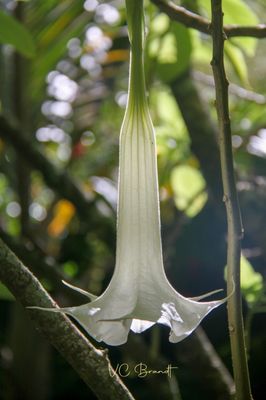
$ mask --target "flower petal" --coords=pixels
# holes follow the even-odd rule
[[[148,321],[136,319],[133,319],[131,325],[130,329],[134,332],[137,333],[141,333],[149,328],[155,324],[155,322]]]
[[[117,346],[126,343],[128,335],[132,321],[132,319],[110,320],[99,320],[101,308],[96,308],[91,306],[92,303],[75,307],[53,308],[45,308],[34,306],[27,308],[58,313],[62,312],[70,316],[76,320],[83,328],[86,332],[96,340],[100,342],[102,341],[109,345]]]
[[[202,303],[193,301],[183,298],[182,302],[179,301],[178,307],[173,303],[166,303],[162,304],[162,315],[157,322],[169,326],[171,330],[169,338],[169,342],[176,343],[181,341],[191,334],[197,327],[205,316],[209,313],[214,309],[223,303],[226,302],[227,298],[218,301],[208,302],[202,302]],[[180,314],[178,313],[177,308],[179,308]]]
[[[130,328],[131,323],[131,319],[111,320],[106,320],[98,319],[101,318],[101,309],[92,307],[88,304],[86,305],[64,309],[64,312],[71,316],[83,327],[86,332],[99,342],[102,341],[109,345],[120,345],[126,342],[127,338]]]

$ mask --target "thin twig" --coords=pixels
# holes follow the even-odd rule
[[[210,27],[210,21],[207,19],[195,13],[191,12],[183,7],[176,5],[170,1],[160,0],[150,0],[155,4],[165,13],[172,19],[190,28],[193,28],[201,32],[209,35],[211,34]],[[260,24],[256,26],[249,26],[227,25],[224,26],[224,32],[228,38],[237,37],[254,37],[259,39],[266,38],[266,24]]]
[[[230,93],[236,96],[241,99],[248,101],[253,102],[259,105],[265,105],[266,103],[266,96],[263,95],[250,90],[248,90],[236,84],[232,84],[230,83],[229,89],[229,93]],[[193,78],[197,81],[206,85],[210,87],[214,87],[214,81],[213,76],[211,76],[200,71],[193,71]]]
[[[223,23],[222,0],[211,0],[212,12],[213,57],[211,63],[214,77],[216,94],[216,104],[219,127],[220,150],[221,166],[225,205],[227,214],[228,234],[227,265],[228,270],[227,275],[228,307],[228,318],[231,346],[234,376],[236,387],[236,398],[239,400],[249,400],[252,398],[251,393],[244,338],[244,334],[242,312],[242,303],[240,283],[240,258],[241,246],[240,244],[243,233],[234,173],[231,133],[228,100],[228,83],[225,72],[223,55],[225,35],[223,31]]]
[[[95,348],[75,326],[71,322],[67,317],[60,313],[42,312],[30,309],[29,313],[35,326],[72,366],[87,385],[96,395],[100,399],[108,400],[115,399],[133,400],[133,397],[112,369],[106,351],[102,351]],[[35,305],[47,308],[54,308],[56,304],[45,290],[40,283],[22,263],[15,256],[4,243],[0,239],[0,279],[24,307]]]
[[[185,340],[179,344],[179,348],[176,352],[176,358],[179,364],[180,364],[185,368],[189,369],[195,381],[195,385],[199,385],[202,387],[207,387],[209,396],[216,400],[220,399],[227,400],[231,400],[235,392],[235,387],[234,382],[229,372],[202,328],[198,327],[196,331]]]

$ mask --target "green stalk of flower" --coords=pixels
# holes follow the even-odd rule
[[[145,88],[143,54],[144,38],[144,25],[143,0],[126,0],[131,49],[130,62],[129,92],[127,105],[120,135],[119,170],[117,224],[117,234],[116,261],[114,273],[109,285],[102,295],[97,297],[72,286],[70,287],[85,294],[91,301],[83,305],[75,307],[48,309],[54,312],[64,312],[72,317],[93,337],[110,345],[119,345],[126,342],[130,329],[136,333],[140,333],[158,322],[171,328],[169,341],[178,342],[189,335],[209,312],[223,303],[226,299],[209,302],[202,302],[196,301],[208,295],[202,296],[196,299],[185,298],[174,289],[167,279],[164,271],[161,241],[159,199],[155,135],[149,112]]]
[[[133,104],[138,104],[140,108],[148,107],[147,102],[145,90],[144,65],[144,59],[143,61],[144,53],[144,21],[143,4],[143,0],[138,0],[134,1],[130,0],[126,0],[127,13],[128,27],[129,38],[131,47],[130,58],[129,90],[129,97],[127,110],[128,109],[132,108]]]

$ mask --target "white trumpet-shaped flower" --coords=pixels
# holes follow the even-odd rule
[[[93,338],[111,345],[119,345],[125,343],[130,329],[137,333],[142,332],[157,322],[166,325],[171,329],[170,336],[170,342],[176,343],[187,337],[200,323],[203,318],[211,311],[226,300],[222,300],[207,302],[199,302],[194,299],[185,298],[174,289],[168,281],[164,272],[161,243],[156,148],[154,131],[149,112],[145,92],[143,60],[143,19],[142,0],[127,0],[129,22],[134,20],[134,27],[129,24],[131,47],[130,80],[128,102],[120,136],[119,181],[116,262],[114,273],[109,285],[103,294],[97,297],[77,288],[70,286],[86,295],[90,298],[90,302],[80,306],[48,310],[57,312],[62,311],[74,318]]]

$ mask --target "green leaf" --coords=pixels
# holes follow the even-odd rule
[[[257,300],[258,296],[260,295],[263,288],[263,279],[261,274],[254,271],[253,267],[252,266],[246,258],[242,255],[241,258],[241,289],[247,301],[251,303]]]
[[[250,7],[244,1],[240,0],[223,0],[224,24],[229,24],[250,25],[254,25],[258,24],[258,19],[256,15]],[[209,19],[211,15],[211,2],[208,0],[199,0],[199,5],[204,9]]]
[[[247,87],[250,87],[250,85],[248,77],[248,73],[247,64],[244,56],[242,51],[231,43],[226,41],[225,46],[225,55],[226,55],[236,74],[240,80],[243,85]]]
[[[150,29],[153,33],[160,35],[165,33],[169,28],[170,23],[170,19],[168,18],[166,14],[161,13],[151,20]]]
[[[48,10],[47,7],[50,3],[44,1],[35,11],[32,17],[32,23],[34,35],[38,48],[38,58],[35,58],[34,63],[34,68],[32,72],[31,88],[32,98],[40,100],[40,92],[44,93],[45,87],[45,77],[51,70],[55,68],[56,64],[65,54],[67,50],[66,46],[68,41],[72,38],[80,36],[88,22],[88,17],[83,8],[83,3],[77,2],[62,2]],[[40,7],[42,7],[41,13],[40,11]],[[41,107],[39,103],[38,108]],[[65,8],[63,10],[63,4]]]
[[[72,278],[77,274],[78,270],[78,266],[75,262],[71,261],[67,261],[69,262],[64,263],[63,267],[64,273],[68,276]]]
[[[171,175],[171,185],[174,192],[176,205],[179,210],[183,210],[188,216],[193,217],[199,213],[205,204],[207,200],[207,194],[205,190],[204,191],[206,185],[204,179],[199,170],[190,166],[186,165],[182,165],[173,169]]]
[[[10,291],[0,282],[0,299],[3,300],[10,300],[8,301],[12,300],[13,302],[14,298]]]
[[[241,0],[223,0],[224,22],[226,24],[252,25],[255,25],[259,23],[258,19],[256,15],[246,2],[245,2]]]
[[[241,280],[241,290],[245,298],[248,303],[253,303],[257,301],[261,295],[263,288],[263,278],[261,274],[256,272],[253,268],[249,261],[241,254],[240,266]],[[227,280],[227,273],[229,267],[225,266],[224,275],[225,280]]]
[[[19,22],[13,17],[7,14],[0,11],[0,43],[13,45],[16,49],[20,53],[29,58],[35,56],[35,45],[33,41],[32,37],[28,30]]]
[[[256,25],[260,23],[256,15],[250,7],[246,3],[241,0],[223,0],[224,22],[226,24],[236,24],[245,26],[246,25]],[[255,55],[256,48],[258,41],[258,39],[246,37],[236,38],[231,39],[232,42],[240,47],[244,53],[251,57]]]
[[[245,1],[239,0],[223,0],[224,24],[235,24],[244,26],[251,25],[258,25],[259,21],[257,16]],[[253,38],[244,37],[242,38],[234,38],[229,40],[236,44],[249,56],[253,56],[255,52],[258,40]],[[210,18],[211,14],[210,1],[208,0],[199,0],[199,3],[209,18]]]
[[[206,65],[210,66],[210,61],[212,57],[212,50],[211,41],[206,37],[202,36],[202,35],[199,31],[195,30],[191,30],[191,35],[193,48],[192,57],[192,62],[194,62],[198,64],[206,66]]]
[[[184,124],[178,107],[176,101],[173,96],[171,92],[166,90],[161,89],[156,92],[154,90],[152,94],[154,99],[154,108],[156,108],[156,112],[161,124],[171,125],[175,128],[177,137],[181,133],[179,132],[184,130]]]
[[[160,18],[157,23],[153,22],[154,30],[154,36],[149,42],[149,53],[150,57],[156,60],[156,71],[160,79],[165,82],[171,82],[187,68],[189,63],[192,49],[190,34],[188,29],[179,23],[171,22],[166,32],[164,32],[165,26],[167,28],[166,19]],[[160,36],[159,33],[163,33]]]

